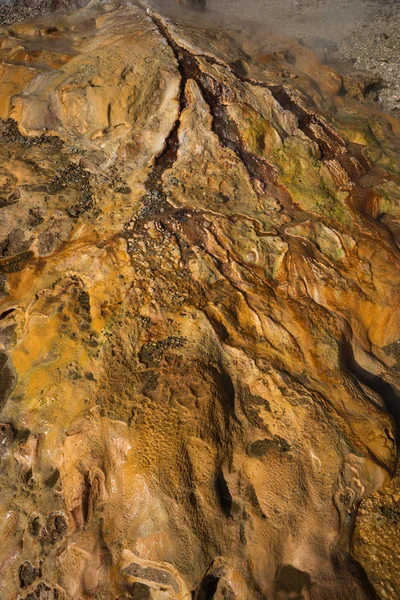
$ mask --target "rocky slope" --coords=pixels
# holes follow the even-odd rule
[[[13,24],[1,32],[0,99],[0,296],[0,399],[1,405],[0,598],[5,599],[224,599],[257,600],[398,598],[400,593],[398,542],[399,487],[395,480],[399,373],[399,122],[347,93],[350,82],[317,61],[308,49],[282,39],[257,39],[242,30],[211,29],[164,18],[140,5],[95,4],[60,17]]]

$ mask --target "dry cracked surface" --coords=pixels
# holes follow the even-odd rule
[[[400,597],[399,561],[400,487],[396,461],[400,354],[399,121],[347,92],[342,76],[320,63],[306,47],[284,40],[259,39],[238,28],[224,31],[167,19],[138,5],[126,7],[102,3],[53,18],[17,23],[2,30],[0,41],[0,458],[0,596],[2,600],[359,600]]]

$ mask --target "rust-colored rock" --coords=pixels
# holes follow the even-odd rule
[[[308,49],[282,39],[278,43],[288,51],[268,53],[263,42],[240,30],[228,31],[169,20],[142,7],[95,3],[51,20],[19,23],[1,32],[0,127],[0,421],[0,599],[122,599],[353,600],[399,597],[398,520],[398,479],[391,480],[396,468],[395,420],[398,416],[400,319],[399,190],[398,122],[346,94],[339,75],[318,63]],[[381,535],[380,518],[392,537]]]

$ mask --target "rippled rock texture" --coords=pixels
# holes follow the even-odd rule
[[[0,599],[203,600],[353,600],[375,598],[400,597],[398,543],[399,487],[395,479],[385,491],[395,471],[400,355],[399,199],[398,122],[349,97],[340,75],[318,63],[306,48],[283,40],[257,39],[241,30],[208,29],[166,19],[139,6],[92,5],[63,17],[16,24],[1,32],[0,99],[0,400],[1,404]]]

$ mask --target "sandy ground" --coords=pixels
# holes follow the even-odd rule
[[[322,60],[334,63],[337,68],[349,72],[366,71],[375,75],[382,79],[383,87],[379,93],[379,98],[385,111],[394,111],[400,116],[400,0],[208,0],[208,15],[214,14],[219,20],[222,16],[227,22],[243,19],[272,31],[279,31],[299,38],[314,48]],[[78,5],[83,4],[89,0],[0,0],[0,24],[28,18],[54,10],[54,6]],[[175,0],[154,0],[164,7],[171,4],[175,6]]]

